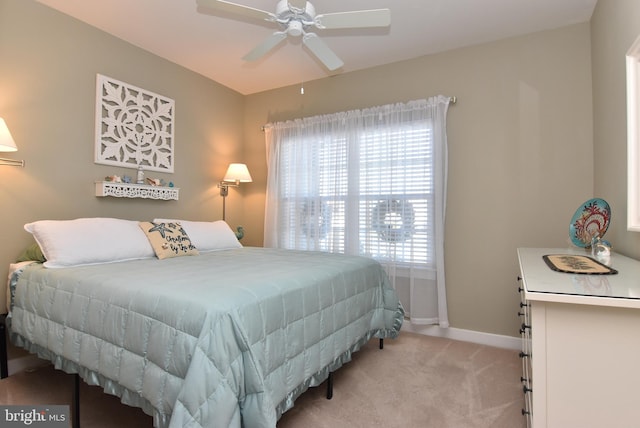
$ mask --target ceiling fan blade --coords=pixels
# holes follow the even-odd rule
[[[333,71],[343,66],[344,64],[340,58],[314,33],[306,33],[303,37],[303,42],[320,61],[331,71]]]
[[[375,9],[373,10],[367,10],[331,13],[318,15],[314,19],[316,27],[323,29],[361,28],[380,27],[386,27],[390,25],[391,21],[390,9]]]
[[[287,37],[287,32],[275,32],[249,53],[243,57],[244,60],[249,61],[253,61],[257,60],[263,56],[274,48]]]
[[[197,0],[197,4],[202,7],[217,10],[223,11],[255,19],[270,21],[275,21],[275,15],[269,12],[238,4],[222,0]]]
[[[307,1],[305,0],[288,0],[288,3],[289,9],[298,10],[304,12],[306,9]]]

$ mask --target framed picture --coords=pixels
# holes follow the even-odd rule
[[[141,167],[145,170],[174,173],[174,128],[175,102],[171,99],[100,74],[98,74],[96,88],[96,125],[95,148],[95,163],[131,168]]]

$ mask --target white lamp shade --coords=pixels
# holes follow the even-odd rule
[[[4,119],[0,118],[0,151],[5,152],[10,152],[17,151],[17,147],[14,141],[4,120]]]
[[[235,182],[252,182],[252,178],[250,174],[246,165],[239,163],[231,163],[222,181]]]

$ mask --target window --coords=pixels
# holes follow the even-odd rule
[[[446,204],[447,148],[446,119],[450,98],[442,95],[426,99],[270,124],[265,127],[268,169],[265,218],[265,247],[324,251],[369,256],[377,259],[386,270],[392,285],[398,292],[408,315],[414,323],[448,326],[444,261],[444,221]]]
[[[349,140],[340,133],[329,137],[313,133],[301,138],[297,135],[282,139],[280,151],[281,160],[278,172],[281,181],[279,219],[283,248],[344,252],[349,248],[357,248],[357,254],[370,256],[381,261],[393,260],[397,262],[429,266],[434,264],[433,219],[434,192],[433,183],[433,133],[429,120],[406,121],[400,125],[376,125],[357,134],[357,138]]]

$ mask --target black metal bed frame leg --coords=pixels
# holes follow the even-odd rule
[[[328,400],[332,399],[333,395],[333,372],[330,372],[327,381],[327,388],[326,397]]]
[[[74,379],[73,393],[72,404],[72,414],[73,412],[72,421],[72,428],[80,428],[80,379],[77,373],[73,375]]]
[[[6,314],[1,314],[0,317],[0,379],[8,377],[8,359],[6,321]]]
[[[330,372],[327,379],[327,386],[326,397],[328,400],[332,399],[333,395],[333,372]],[[384,347],[384,339],[380,337],[379,342],[379,349],[383,349]]]

